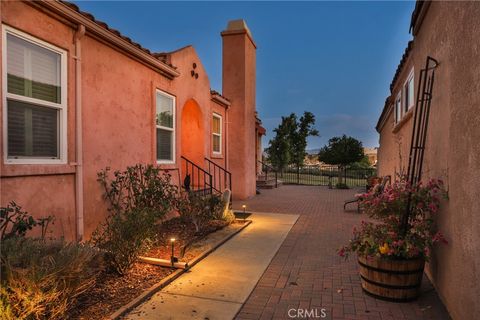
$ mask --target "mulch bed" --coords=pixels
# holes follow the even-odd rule
[[[79,297],[77,305],[71,312],[69,316],[70,319],[102,319],[106,318],[122,306],[126,304],[142,293],[142,292],[172,273],[175,269],[160,267],[142,263],[135,263],[131,270],[125,276],[120,276],[112,273],[102,272],[98,278],[94,287]]]
[[[170,239],[175,238],[174,247],[174,255],[179,258],[180,261],[188,261],[187,257],[192,255],[192,245],[208,236],[208,235],[221,229],[228,225],[225,221],[217,220],[212,221],[198,232],[197,233],[194,226],[184,223],[180,218],[173,218],[163,223],[160,228],[157,244],[148,252],[144,256],[170,260],[171,254],[171,243]],[[184,248],[186,252],[182,252]]]
[[[160,281],[175,271],[175,269],[140,263],[135,263],[131,270],[125,276],[119,276],[113,273],[102,272],[97,279],[95,286],[79,297],[77,305],[69,312],[68,319],[104,319],[121,307],[129,302],[156,283]],[[181,261],[190,261],[204,251],[209,249],[218,241],[237,230],[244,224],[234,223],[229,225],[223,221],[211,221],[202,231],[197,233],[194,226],[184,223],[180,218],[173,218],[160,225],[157,244],[143,256],[166,259],[170,259],[171,251],[171,238],[175,238],[175,255]],[[181,256],[182,248],[186,245],[185,256]]]

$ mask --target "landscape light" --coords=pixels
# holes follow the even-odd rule
[[[175,240],[176,240],[175,238],[171,238],[170,240],[171,244],[171,264],[173,268],[174,264],[177,260],[174,255]]]

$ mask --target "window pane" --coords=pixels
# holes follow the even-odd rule
[[[396,112],[396,122],[399,122],[401,118],[401,100],[399,97],[396,102],[395,110]]]
[[[408,102],[409,107],[413,106],[415,102],[414,101],[414,78],[412,77],[408,84]]]
[[[61,95],[60,84],[61,82],[60,69],[61,56],[54,52],[7,33],[7,84],[8,92],[11,93],[43,100],[57,103],[61,103]]]
[[[220,125],[221,127],[221,122],[219,117],[214,116],[213,119],[213,133],[215,133],[220,134],[221,130]]]
[[[220,152],[221,137],[217,135],[213,135],[213,151],[216,152]]]
[[[156,106],[156,124],[164,127],[173,128],[173,99],[164,95],[157,93]]]
[[[157,128],[157,160],[173,160],[173,132],[166,130]]]
[[[8,142],[8,157],[25,157],[48,158],[59,158],[58,135],[59,111],[52,108],[38,106],[11,100],[7,100]]]

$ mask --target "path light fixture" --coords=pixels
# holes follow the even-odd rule
[[[176,239],[175,238],[171,238],[170,240],[171,244],[171,266],[174,267],[175,263],[178,262],[178,258],[174,256],[175,243]]]

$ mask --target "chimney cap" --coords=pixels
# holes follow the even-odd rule
[[[236,31],[245,30],[249,32],[250,32],[245,20],[241,19],[238,19],[234,20],[230,20],[228,23],[226,31]]]
[[[254,45],[256,47],[255,43],[254,42],[253,37],[250,30],[247,25],[245,20],[243,19],[238,19],[234,20],[231,20],[228,22],[226,30],[220,33],[223,37],[224,35],[245,34],[245,32]]]

